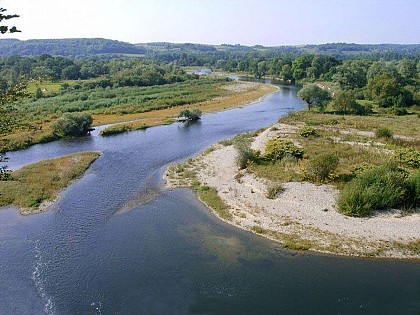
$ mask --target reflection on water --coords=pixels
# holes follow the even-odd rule
[[[12,208],[0,211],[0,314],[183,314],[187,313],[216,314],[262,314],[273,313],[296,314],[385,314],[389,313],[414,314],[420,309],[420,266],[419,262],[362,260],[294,252],[282,249],[278,244],[230,226],[218,220],[199,202],[191,191],[184,189],[170,191],[162,190],[161,174],[167,164],[196,154],[210,144],[238,133],[257,129],[276,122],[280,115],[304,107],[291,87],[286,87],[267,97],[261,103],[238,109],[203,116],[200,123],[191,125],[175,124],[104,138],[96,135],[34,146],[26,150],[9,153],[11,167],[17,168],[28,163],[84,150],[98,150],[103,154],[91,167],[83,178],[69,187],[47,213],[34,216],[22,217]]]

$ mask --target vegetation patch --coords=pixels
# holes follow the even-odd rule
[[[282,184],[280,183],[272,183],[268,185],[267,190],[266,197],[269,199],[275,199],[279,193],[283,192],[285,190]]]
[[[149,128],[150,126],[143,123],[138,125],[136,124],[119,124],[112,126],[106,128],[100,131],[100,135],[103,136],[109,136],[118,134],[130,131],[139,130],[145,130]]]
[[[213,187],[202,185],[196,180],[192,182],[192,187],[198,194],[200,198],[207,206],[211,208],[223,219],[230,221],[233,217],[231,213],[229,212],[230,208],[219,196],[217,190]]]
[[[376,138],[392,138],[393,136],[393,132],[389,129],[385,127],[380,127],[376,129],[375,134]]]
[[[0,181],[0,206],[15,205],[22,208],[29,214],[37,211],[41,204],[46,201],[50,201],[57,197],[60,191],[67,186],[74,180],[80,177],[89,166],[99,157],[99,153],[95,152],[82,152],[51,160],[47,160],[32,164],[24,167],[11,173],[10,178],[6,181]]]
[[[338,167],[339,163],[339,158],[336,154],[326,153],[322,153],[309,159],[308,163],[305,170],[306,176],[310,180],[318,182],[324,182],[332,173]]]
[[[338,200],[338,205],[341,212],[347,215],[359,217],[370,215],[372,211],[377,210],[391,209],[398,207],[418,207],[420,179],[419,172],[410,176],[407,172],[397,167],[395,163],[388,163],[382,166],[378,166],[363,172],[344,187]]]
[[[309,126],[306,126],[300,129],[299,130],[300,137],[301,136],[305,138],[311,137],[315,137],[319,136],[317,132],[314,128]]]
[[[303,150],[296,146],[292,141],[288,140],[283,140],[275,138],[268,140],[265,146],[265,151],[264,158],[273,161],[282,160],[283,158],[290,157],[300,159],[303,157]]]

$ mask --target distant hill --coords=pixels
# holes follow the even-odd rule
[[[113,40],[97,38],[77,38],[73,39],[42,39],[26,40],[24,41],[16,39],[0,39],[0,57],[16,55],[21,56],[34,56],[43,54],[47,54],[57,56],[65,56],[82,57],[106,54],[143,54],[147,51],[143,48],[129,43]]]
[[[146,49],[149,55],[152,54],[156,55],[169,54],[173,55],[181,53],[188,53],[193,54],[202,53],[206,53],[210,55],[223,56],[227,54],[234,54],[238,56],[256,53],[266,57],[275,57],[281,54],[289,54],[293,56],[304,54],[317,54],[328,55],[340,58],[355,58],[359,57],[376,59],[380,58],[391,59],[397,59],[406,57],[413,58],[417,58],[420,54],[420,44],[365,44],[343,43],[332,43],[316,45],[308,45],[268,46],[270,47],[260,45],[250,46],[225,44],[217,45],[191,44],[192,43],[176,44],[163,42],[157,43],[146,43],[136,44],[137,47],[141,47]]]
[[[35,56],[43,54],[58,56],[82,58],[90,56],[104,56],[109,57],[125,55],[145,55],[149,58],[153,58],[164,61],[175,61],[186,54],[190,57],[205,55],[210,58],[223,59],[230,57],[241,58],[251,56],[256,56],[268,58],[275,58],[284,55],[296,56],[303,54],[317,54],[328,55],[343,59],[358,58],[384,59],[388,60],[406,58],[420,58],[420,44],[405,45],[401,44],[365,44],[343,43],[332,43],[317,45],[306,45],[270,46],[270,47],[259,45],[250,46],[225,44],[219,45],[213,45],[190,43],[180,43],[158,42],[133,44],[119,41],[97,38],[76,38],[74,39],[40,39],[34,40],[0,39],[0,57],[16,55],[21,56]]]

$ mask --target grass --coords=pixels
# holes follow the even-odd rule
[[[140,123],[120,124],[108,127],[100,131],[100,135],[103,136],[109,136],[135,130],[145,130],[151,126],[145,124],[141,122]]]
[[[46,201],[50,201],[57,197],[60,191],[70,184],[74,180],[80,177],[89,166],[99,157],[99,153],[95,152],[82,152],[51,160],[47,160],[40,162],[28,165],[11,173],[11,178],[7,181],[0,181],[0,206],[14,205],[22,208],[25,214],[37,213],[41,204]]]
[[[291,115],[283,116],[280,121],[284,123],[295,125],[301,125],[304,121],[307,125],[318,126],[335,126],[341,128],[352,128],[367,131],[375,132],[376,129],[385,126],[392,130],[397,131],[398,135],[411,137],[420,135],[420,124],[418,124],[418,109],[412,109],[410,115],[401,116],[377,113],[373,115],[367,116],[343,115],[338,115],[330,113],[324,113],[324,114],[313,111],[303,111],[295,112]]]
[[[64,112],[77,112],[84,111],[90,113],[94,119],[93,126],[108,124],[125,123],[108,134],[141,129],[143,125],[152,126],[167,124],[183,109],[199,108],[204,113],[219,111],[253,101],[274,90],[272,86],[262,84],[243,91],[237,92],[233,89],[227,89],[223,87],[238,84],[234,82],[228,82],[224,79],[204,78],[193,82],[188,81],[179,83],[147,87],[123,87],[107,89],[97,88],[89,91],[77,90],[53,97],[42,98],[37,100],[29,99],[17,105],[18,111],[16,112],[15,129],[7,134],[0,135],[0,152],[22,149],[34,144],[53,140],[51,126],[54,121],[61,117]]]
[[[230,207],[222,200],[218,194],[217,190],[213,187],[202,185],[197,181],[193,181],[192,188],[198,193],[199,197],[205,204],[216,212],[221,218],[226,220],[231,221],[233,217],[229,211]]]

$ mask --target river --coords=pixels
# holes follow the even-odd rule
[[[14,207],[0,210],[0,314],[302,314],[418,314],[420,307],[420,261],[360,259],[285,250],[279,244],[223,223],[209,213],[189,189],[167,190],[163,189],[162,174],[168,163],[183,160],[196,154],[214,142],[231,137],[236,134],[265,127],[277,121],[282,114],[304,108],[303,102],[297,98],[295,88],[283,85],[279,91],[252,105],[203,116],[200,123],[189,125],[179,123],[102,138],[95,132],[90,136],[37,145],[25,150],[9,153],[10,167],[14,169],[33,162],[85,150],[101,151],[101,157],[92,165],[83,178],[69,186],[47,213],[22,217]]]

